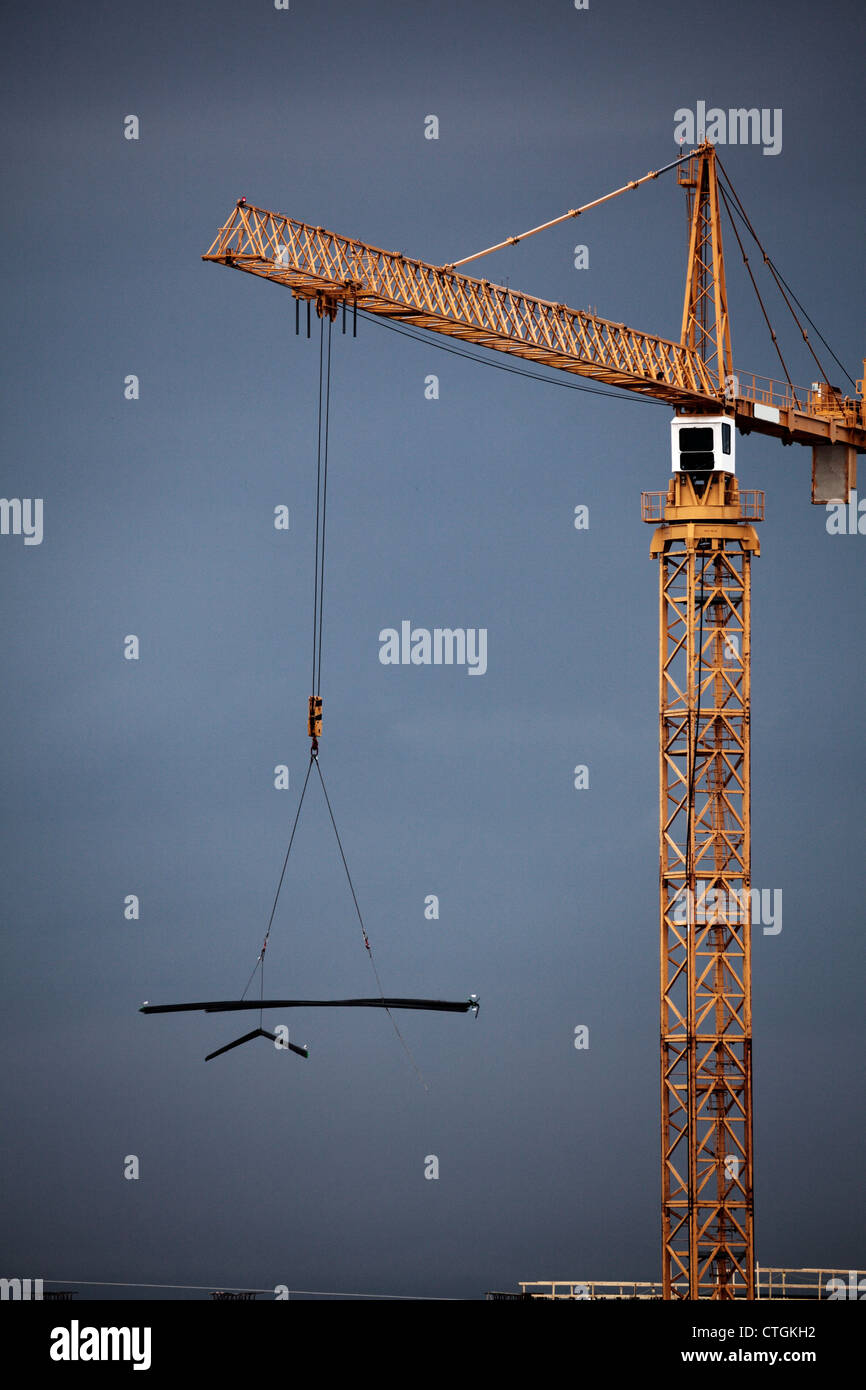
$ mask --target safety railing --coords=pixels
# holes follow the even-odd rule
[[[740,519],[751,521],[763,521],[765,513],[765,494],[763,490],[741,488],[739,491]],[[659,524],[664,518],[665,506],[668,500],[668,492],[653,491],[641,493],[641,518],[643,522]]]
[[[782,1301],[809,1300],[855,1300],[866,1297],[866,1271],[862,1270],[761,1267],[756,1267],[756,1299]],[[487,1299],[514,1298],[583,1301],[610,1300],[659,1300],[663,1298],[662,1281],[558,1280],[554,1281],[520,1281],[520,1293],[488,1292]],[[681,1280],[673,1285],[674,1297],[687,1298],[687,1287]]]

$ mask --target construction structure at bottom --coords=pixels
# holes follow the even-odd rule
[[[840,1300],[857,1299],[866,1287],[866,1271],[833,1269],[787,1269],[756,1266],[753,1299],[764,1301]],[[488,1291],[485,1300],[561,1300],[584,1301],[633,1300],[660,1300],[672,1296],[664,1291],[662,1283],[649,1281],[578,1280],[574,1281],[520,1281],[520,1292],[506,1291]],[[674,1291],[673,1297],[689,1297],[684,1283]]]

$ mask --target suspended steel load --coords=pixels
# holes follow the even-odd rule
[[[478,1014],[478,995],[457,1001],[385,996],[319,761],[319,743],[323,727],[323,699],[321,694],[324,612],[326,533],[328,487],[328,450],[331,377],[331,329],[336,307],[318,304],[320,323],[315,547],[311,692],[308,702],[307,731],[311,741],[309,763],[263,942],[246,987],[238,1000],[151,1005],[147,1000],[139,1010],[146,1015],[192,1012],[216,1013],[259,1010],[259,1026],[208,1054],[204,1061],[209,1061],[260,1037],[305,1059],[309,1057],[309,1049],[289,1042],[287,1033],[283,1037],[263,1027],[263,1010],[275,1008],[382,1008],[388,1013],[396,1034],[426,1089],[426,1083],[392,1013],[395,1009]],[[317,773],[344,868],[368,959],[380,993],[372,998],[326,999],[264,999],[265,956],[299,821],[313,768]],[[245,996],[257,972],[260,977],[260,999],[250,1003]]]

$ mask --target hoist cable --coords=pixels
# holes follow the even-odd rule
[[[322,317],[322,328],[324,337],[324,323],[327,316],[327,336],[325,374],[324,416],[322,421],[321,408],[321,379],[320,383],[320,438],[323,433],[322,446],[322,500],[321,531],[319,597],[318,655],[316,667],[317,686],[312,693],[317,695],[321,690],[321,675],[325,562],[325,546],[327,494],[330,384],[331,360],[331,339],[332,321],[329,315]]]
[[[380,1007],[387,1012],[399,1040],[425,1090],[429,1089],[416,1061],[393,1016],[392,1009],[422,1009],[447,1012],[478,1012],[478,999],[472,995],[468,1001],[447,1001],[386,997],[375,961],[334,814],[318,759],[318,742],[314,733],[310,758],[262,945],[256,963],[239,1000],[171,1005],[142,1005],[142,1013],[164,1013],[199,1010],[210,1012],[259,1009],[259,1027],[207,1055],[209,1061],[258,1037],[277,1042],[276,1035],[263,1028],[263,1009],[277,1007]],[[329,1000],[266,1000],[264,996],[265,955],[314,763],[317,770],[367,952],[379,992],[379,998]],[[323,634],[323,600],[324,596],[332,320],[327,312],[321,315],[320,324],[316,499],[313,639],[310,732],[313,733],[314,710],[313,701],[320,693]],[[244,1002],[257,970],[260,974],[260,997],[258,1003]],[[290,1050],[305,1058],[307,1050],[288,1043]]]
[[[321,315],[320,326],[317,443],[314,605],[312,672],[312,697],[319,695],[321,690],[326,531],[332,328],[331,316],[326,312]],[[318,744],[314,741],[306,776],[263,945],[255,968],[261,968],[259,1008],[264,1009],[264,957],[295,833],[313,765],[317,770],[367,952],[380,994],[380,1006],[386,1008],[396,1033],[425,1089],[427,1085],[389,1007],[374,958],[318,758]]]
[[[321,434],[323,383],[324,321],[322,318],[320,326],[319,369],[317,427],[317,459],[315,543],[313,635],[311,693],[313,697],[317,692],[317,672],[316,668],[318,637],[319,603],[319,555],[321,472],[322,465]]]
[[[311,696],[316,697],[321,691],[321,665],[322,657],[327,491],[332,324],[331,316],[325,313],[320,320],[319,370],[317,428],[317,454],[313,633]]]
[[[317,428],[317,456],[313,636],[311,696],[320,692],[322,648],[327,490],[332,321],[329,315],[323,314],[320,320],[319,369]],[[327,334],[324,328],[327,319]]]

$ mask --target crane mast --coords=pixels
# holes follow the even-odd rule
[[[752,522],[763,518],[763,494],[740,490],[733,474],[713,471],[702,493],[688,474],[674,475],[667,496],[644,494],[644,520],[665,519],[652,538],[651,555],[659,559],[660,873],[662,1236],[664,1298],[754,1298],[750,837],[750,574],[760,544]]]
[[[763,493],[740,489],[731,460],[713,452],[675,465],[667,493],[643,493],[643,520],[657,525],[649,553],[659,561],[660,875],[662,1234],[664,1298],[753,1299],[756,1291],[753,1211],[750,797],[750,582],[752,558],[761,553],[754,523],[763,519]],[[399,254],[239,201],[203,259],[275,281],[333,319],[342,305],[480,345],[669,403],[695,435],[738,428],[813,447],[812,502],[846,501],[856,479],[856,453],[866,451],[864,381],[853,398],[822,380],[805,389],[735,370],[731,348],[715,150],[706,142],[677,163],[689,206],[689,257],[679,342]]]
[[[733,469],[733,436],[707,430],[708,415],[695,418],[703,446],[726,442],[730,453],[680,453],[693,429],[672,427],[674,471],[666,498],[645,496],[644,514],[663,513],[649,552],[659,560],[660,858],[662,1284],[664,1299],[753,1299],[755,1275],[752,1084],[750,761],[751,560],[761,552],[753,522],[763,518],[763,493],[740,491]],[[731,386],[733,375],[718,191],[713,156],[704,151],[678,170],[679,182],[687,188],[690,238],[682,336],[718,379]]]

